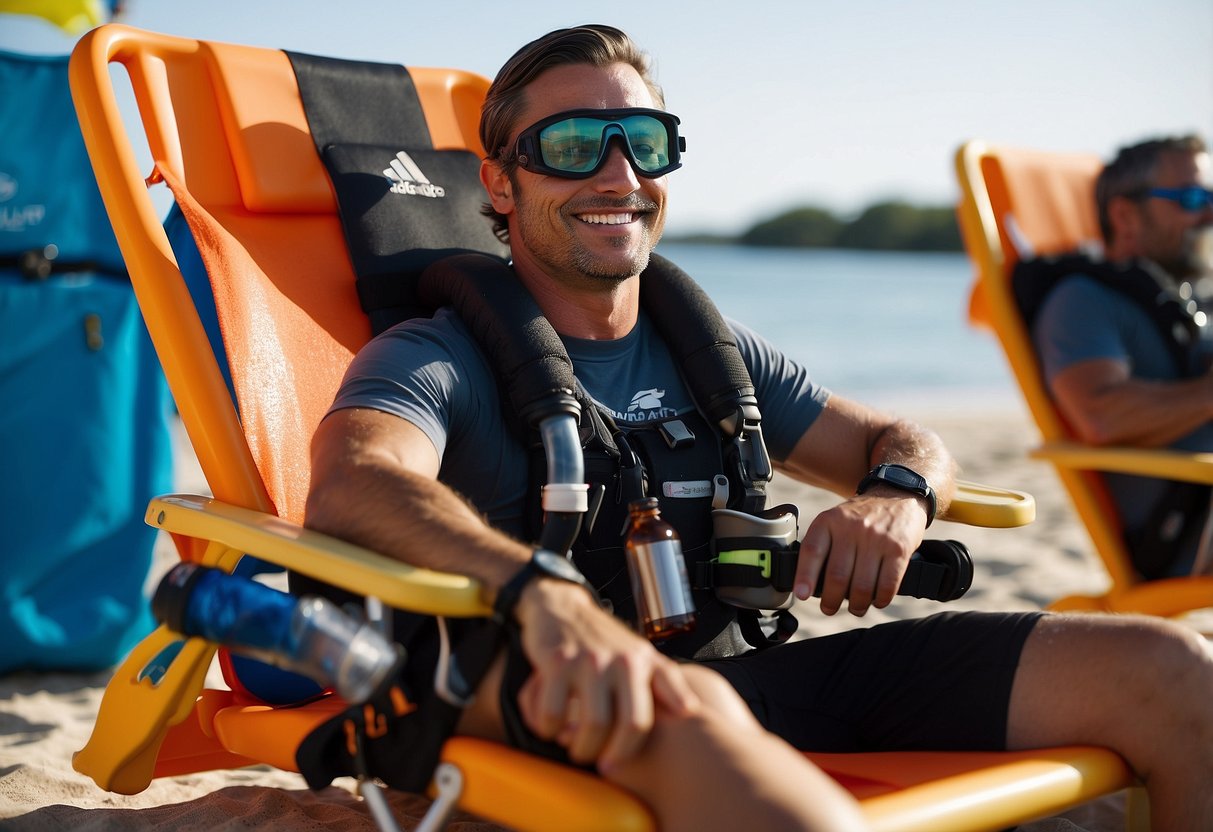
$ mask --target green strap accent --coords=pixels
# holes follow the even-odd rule
[[[727,564],[760,567],[764,578],[770,579],[773,559],[771,550],[747,549],[724,551],[719,553],[718,562],[722,564]]]

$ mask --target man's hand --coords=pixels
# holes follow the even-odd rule
[[[690,714],[699,704],[676,663],[658,652],[651,644],[597,606],[584,588],[543,577],[526,585],[515,613],[521,627],[523,648],[534,670],[519,694],[519,706],[525,722],[541,738],[558,742],[577,763],[597,762],[600,770],[610,768],[639,751],[652,728],[658,708],[680,715]]]
[[[923,499],[892,488],[876,487],[819,514],[808,527],[801,543],[794,588],[797,597],[802,600],[811,597],[824,568],[824,581],[820,608],[827,615],[837,613],[845,597],[851,614],[862,616],[872,606],[883,608],[892,601],[901,582],[911,556],[921,541],[928,520]]]

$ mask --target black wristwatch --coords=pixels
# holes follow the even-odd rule
[[[493,607],[494,617],[501,621],[510,620],[523,590],[530,581],[541,576],[551,577],[567,581],[584,587],[593,594],[593,590],[586,578],[569,559],[550,550],[536,549],[527,564],[517,573],[498,591]]]
[[[937,502],[934,492],[924,477],[904,465],[883,463],[879,465],[867,474],[859,484],[856,493],[861,495],[877,484],[884,484],[923,497],[927,501],[928,517],[927,526],[929,526],[936,516]]]

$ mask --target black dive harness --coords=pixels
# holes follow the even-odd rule
[[[620,425],[581,390],[562,342],[508,267],[481,255],[464,253],[432,264],[417,278],[418,298],[433,307],[452,306],[477,338],[504,391],[503,413],[515,436],[530,451],[530,502],[521,535],[557,552],[572,550],[574,562],[618,616],[629,620],[635,613],[622,547],[622,531],[628,503],[645,496],[658,496],[665,516],[679,530],[693,581],[699,621],[695,631],[658,645],[666,652],[687,658],[719,657],[785,640],[796,628],[791,613],[779,612],[774,641],[761,632],[759,611],[721,603],[713,592],[718,582],[755,568],[740,563],[721,565],[713,538],[713,507],[755,516],[763,511],[772,468],[762,437],[761,420],[752,383],[730,330],[704,292],[679,268],[655,254],[641,278],[641,303],[664,341],[669,344],[700,412],[637,426]],[[543,403],[556,392],[563,402],[573,399],[589,492],[586,518],[573,529],[539,505],[546,465],[536,426],[552,405]],[[793,534],[789,540],[744,540],[746,550],[762,547],[781,575],[794,570],[798,547]],[[684,497],[663,493],[663,486],[690,481],[713,484],[699,496]],[[560,534],[552,534],[553,522],[566,526]]]
[[[1173,286],[1167,277],[1157,273],[1158,267],[1147,261],[1113,263],[1076,253],[1017,262],[1012,275],[1012,288],[1023,319],[1030,331],[1047,297],[1062,281],[1079,276],[1086,276],[1127,298],[1144,311],[1166,345],[1178,378],[1192,378],[1204,372],[1200,359],[1200,344],[1208,332],[1207,317],[1194,297],[1191,284]],[[1210,504],[1209,486],[1189,482],[1167,481],[1166,490],[1139,530],[1125,532],[1126,543],[1136,569],[1147,579],[1159,578],[1200,532]]]
[[[1084,254],[1068,254],[1020,261],[1015,265],[1012,276],[1012,288],[1023,319],[1030,330],[1048,295],[1067,278],[1086,276],[1128,298],[1145,312],[1161,336],[1169,351],[1178,375],[1183,379],[1203,372],[1195,358],[1205,325],[1199,304],[1194,298],[1191,284],[1183,283],[1172,287],[1165,275],[1156,274],[1158,267],[1146,261],[1132,261],[1117,263],[1094,259]]]

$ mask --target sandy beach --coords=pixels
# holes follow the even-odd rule
[[[298,775],[262,767],[161,779],[138,796],[108,794],[71,768],[71,756],[89,737],[107,674],[21,673],[0,677],[0,830],[98,830],[375,829],[346,781],[319,793],[311,793]],[[977,568],[972,590],[949,609],[1032,610],[1068,593],[1100,591],[1107,580],[1050,467],[1024,457],[1037,438],[1027,416],[1018,406],[988,411],[910,406],[898,410],[938,430],[957,458],[967,479],[1029,492],[1037,499],[1037,520],[1020,529],[981,529],[940,522],[931,528],[931,536],[963,540],[972,551]],[[808,604],[797,610],[804,634],[810,635],[935,612],[941,604],[900,598],[894,605],[858,620],[844,612],[830,619]],[[781,479],[774,486],[773,502],[791,501],[800,505],[802,521],[833,498]],[[1119,828],[1117,802],[1113,798],[1067,816],[1089,832]],[[178,430],[177,489],[206,494],[206,487],[182,433]],[[402,824],[411,826],[425,810],[425,800],[396,794],[392,800]],[[176,560],[170,545],[162,541],[151,583]],[[1049,820],[1030,825],[1034,832],[1074,830],[1069,820]],[[452,829],[475,830],[494,828],[465,816],[456,819]]]

